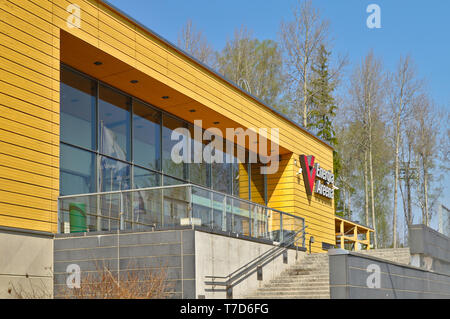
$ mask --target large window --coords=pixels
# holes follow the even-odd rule
[[[61,180],[60,194],[65,195],[153,187],[163,185],[195,184],[246,199],[253,198],[260,203],[265,203],[265,186],[264,179],[258,172],[259,166],[239,162],[237,158],[237,146],[233,144],[233,151],[228,154],[225,140],[222,151],[218,150],[212,153],[220,158],[219,163],[210,163],[209,159],[204,158],[204,150],[209,141],[195,141],[194,125],[165,113],[143,102],[63,65],[61,71],[61,151],[60,160]],[[172,157],[173,148],[183,140],[187,141],[184,150],[190,145],[191,149],[190,155],[179,151],[180,156],[186,155],[190,156],[191,163],[175,163]],[[160,218],[171,218],[185,213],[177,211],[180,203],[174,201]],[[178,128],[183,128],[190,132],[190,136],[183,135],[172,141],[172,133]],[[219,228],[225,222],[215,215],[211,221]],[[156,203],[150,209],[157,209],[161,205]]]
[[[160,152],[160,131],[161,113],[149,107],[141,102],[135,100],[133,103],[133,159],[135,164],[155,170],[160,170],[160,163],[161,159]]]
[[[180,143],[183,139],[183,136],[180,136],[178,140],[172,140],[172,134],[174,130],[178,128],[182,128],[186,126],[184,122],[175,118],[170,116],[164,115],[163,117],[162,140],[162,169],[165,174],[181,179],[186,180],[188,179],[187,169],[187,165],[182,162],[178,163],[173,160],[172,156],[172,152],[175,145]],[[181,151],[176,153],[181,156],[185,156]]]
[[[203,152],[205,148],[205,142],[197,141],[195,139],[194,125],[189,125],[189,129],[191,138],[190,144],[191,148],[191,162],[189,165],[189,178],[191,183],[197,184],[206,187],[210,187],[210,165],[208,164],[209,160],[204,159]]]
[[[96,82],[82,76],[74,72],[69,72],[63,69],[61,73],[61,110],[60,114],[61,140],[67,143],[89,149],[96,150],[96,93],[97,89]]]
[[[121,94],[110,88],[101,85],[99,92],[99,152],[106,155],[122,160],[130,160],[130,155],[131,143],[130,139],[131,135],[130,122],[130,110],[131,99],[125,95]]]
[[[215,149],[213,154],[216,159],[218,159],[218,163],[213,160],[211,164],[212,176],[212,188],[217,191],[229,194],[233,193],[232,192],[232,166],[231,162],[232,156],[226,153],[226,144],[224,141],[222,149],[223,150]]]

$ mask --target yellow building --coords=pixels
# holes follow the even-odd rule
[[[58,223],[58,198],[62,195],[113,191],[127,184],[127,188],[170,185],[178,183],[196,184],[303,218],[307,229],[306,244],[313,235],[312,252],[324,252],[322,244],[335,246],[335,220],[333,199],[315,192],[307,193],[305,186],[305,170],[302,166],[301,155],[312,156],[324,171],[333,171],[333,147],[186,54],[175,46],[104,1],[86,0],[26,0],[16,1],[0,0],[0,226],[51,233],[63,231]],[[227,128],[251,129],[260,135],[262,128],[279,129],[279,138],[268,134],[280,151],[279,169],[274,174],[260,175],[260,163],[248,166],[210,168],[205,174],[192,172],[192,167],[178,166],[166,162],[170,140],[168,133],[180,125],[192,130],[194,120],[201,120],[203,128],[215,127],[225,132]],[[121,186],[117,187],[118,178],[111,176],[108,180],[102,162],[116,161],[128,169],[129,178],[120,179]],[[120,148],[108,148],[103,140],[108,136],[112,131]],[[229,184],[216,173],[228,168],[233,176]],[[159,130],[159,139],[139,133],[141,129]],[[251,152],[253,147],[247,139],[243,144],[234,143]],[[289,229],[290,221],[284,220],[285,229]]]

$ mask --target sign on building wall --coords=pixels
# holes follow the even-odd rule
[[[332,171],[328,171],[320,167],[320,163],[315,163],[315,157],[311,155],[307,156],[302,154],[300,157],[300,165],[301,163],[303,177],[307,194],[312,195],[313,193],[332,199],[334,198],[334,175]]]

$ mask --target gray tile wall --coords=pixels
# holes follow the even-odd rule
[[[376,258],[350,252],[345,254],[330,254],[330,286],[331,298],[342,299],[342,298],[355,299],[373,299],[386,298],[390,299],[439,298],[450,298],[450,276],[423,270],[417,268],[390,262]],[[367,271],[367,267],[372,264],[379,265],[380,271],[380,288],[369,288],[367,285],[367,277],[373,273]]]
[[[138,275],[147,271],[158,271],[162,267],[166,269],[168,282],[173,286],[173,298],[195,298],[195,281],[194,230],[187,229],[185,230],[175,230],[148,232],[93,233],[81,234],[67,234],[56,235],[54,242],[54,279],[55,297],[61,297],[61,289],[65,289],[67,276],[66,269],[69,264],[76,264],[80,266],[82,274],[95,274],[98,268],[106,267],[116,275],[118,270],[121,275],[131,270]]]

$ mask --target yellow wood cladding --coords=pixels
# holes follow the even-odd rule
[[[316,238],[314,251],[320,251],[322,240],[334,244],[334,217],[333,202],[306,196],[303,177],[298,175],[300,154],[314,155],[323,168],[332,170],[332,148],[242,92],[166,43],[100,1],[90,0],[0,0],[0,192],[0,225],[56,232],[56,199],[59,188],[59,94],[60,34],[63,30],[97,48],[213,111],[218,112],[245,128],[279,128],[279,146],[290,153],[283,154],[279,171],[275,174],[267,176],[269,206],[304,217],[308,226],[308,232]],[[77,4],[81,10],[81,28],[70,27],[67,22],[71,13],[66,10],[70,4]],[[251,192],[252,198],[259,202],[263,194]],[[252,182],[261,183],[262,178]]]
[[[59,29],[55,28],[52,21],[51,1],[2,1],[0,3],[0,225],[50,232],[57,232],[57,199],[59,191]]]

